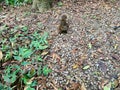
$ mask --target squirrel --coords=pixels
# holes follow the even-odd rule
[[[63,15],[60,22],[59,30],[59,34],[64,33],[64,34],[67,33],[69,26],[67,22],[66,23],[67,16],[65,15]]]

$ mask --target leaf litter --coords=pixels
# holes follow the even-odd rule
[[[49,32],[50,36],[50,56],[47,51],[43,52],[42,51],[42,55],[46,55],[47,61],[43,64],[48,64],[48,62],[51,67],[52,71],[50,75],[46,78],[41,76],[41,77],[35,79],[39,79],[39,84],[42,84],[36,87],[42,90],[42,89],[53,90],[53,89],[58,90],[78,90],[100,90],[108,88],[112,88],[111,86],[107,88],[107,84],[111,83],[112,78],[113,74],[120,76],[118,73],[120,73],[120,56],[120,41],[119,43],[120,39],[119,40],[120,34],[119,29],[114,31],[113,27],[120,24],[119,9],[117,8],[120,8],[119,1],[116,3],[108,3],[100,1],[92,0],[95,2],[91,2],[79,1],[75,3],[74,3],[68,0],[67,0],[63,2],[63,6],[59,7],[55,6],[52,11],[51,9],[46,13],[42,13],[40,14],[36,13],[24,14],[27,8],[28,11],[30,6],[24,8],[18,9],[19,8],[12,9],[9,11],[4,11],[0,14],[1,18],[0,19],[1,19],[0,23],[5,23],[7,26],[8,30],[11,28],[15,26],[19,26],[23,25],[28,26],[29,30],[28,32],[32,34],[34,30],[44,29],[42,30]],[[68,16],[69,23],[70,28],[67,34],[65,35],[61,34],[61,35],[57,34],[56,36],[56,31],[58,28],[60,19],[62,14],[67,14]],[[119,78],[114,78],[118,80],[119,80],[115,85],[114,89],[120,88],[120,80]],[[9,38],[10,36],[6,35],[8,31],[6,32],[3,31],[3,36]],[[104,85],[99,83],[103,83],[103,81],[106,81],[106,78],[109,79]],[[20,32],[16,32],[16,35],[20,35],[21,31]],[[15,43],[11,42],[13,49]],[[2,59],[2,55],[1,53],[0,58],[1,59]],[[113,85],[115,83],[113,82],[112,82]],[[42,29],[41,25],[43,25]],[[46,72],[43,73],[47,74]],[[46,70],[48,70],[47,67]],[[30,42],[29,40],[28,43]]]

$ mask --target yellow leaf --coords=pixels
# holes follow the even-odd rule
[[[73,69],[75,69],[79,67],[79,65],[78,64],[74,64],[73,67]]]
[[[118,45],[119,44],[115,44],[114,47],[114,49],[117,49]]]
[[[48,54],[48,51],[44,51],[44,53],[43,51],[41,55],[44,56]]]

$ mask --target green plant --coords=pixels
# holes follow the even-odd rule
[[[35,69],[33,67],[32,69],[27,72],[29,73],[25,73],[21,79],[25,85],[26,89],[27,90],[36,90],[33,88],[31,88],[37,85],[37,82],[34,80],[33,80],[32,76],[33,78],[36,73]]]
[[[18,51],[16,50],[13,52],[14,56],[13,56],[15,60],[19,60],[20,61],[26,58],[30,58],[31,54],[33,53],[32,49],[29,49],[25,47],[21,47],[20,49],[20,46]]]
[[[12,90],[12,88],[10,86],[4,85],[1,83],[0,84],[0,90]]]
[[[60,7],[64,4],[61,2],[59,2],[57,3],[59,7]]]
[[[5,60],[10,60],[12,57],[12,51],[6,51],[5,54],[5,59],[3,60],[7,61]]]
[[[28,32],[28,27],[27,26],[23,26],[22,29],[23,32]]]
[[[40,66],[39,66],[37,70],[37,75],[40,76],[41,75],[48,76],[49,73],[53,71],[47,67],[47,65],[43,66],[44,67]]]
[[[36,49],[37,50],[43,50],[47,48],[48,48],[48,44],[47,40],[48,36],[48,33],[44,33],[43,37],[42,35],[41,37],[40,34],[36,32],[32,35],[32,39],[33,39],[30,45],[30,48],[32,48],[32,47]]]
[[[10,65],[12,66],[8,66],[5,71],[4,73],[5,73],[3,78],[5,82],[10,83],[10,84],[15,82],[17,78],[17,74],[21,71],[20,66],[16,65]]]
[[[49,73],[53,71],[46,66],[44,66],[42,72],[43,70],[43,75],[48,76]]]
[[[35,86],[37,85],[37,81],[34,80],[34,77],[42,75],[46,76],[50,75],[49,74],[52,70],[47,67],[47,65],[43,65],[44,61],[42,57],[43,56],[45,56],[45,54],[42,54],[44,49],[48,48],[48,40],[47,42],[48,36],[49,36],[47,32],[41,33],[37,32],[30,34],[28,36],[28,27],[26,26],[15,26],[14,28],[10,28],[10,29],[7,33],[7,38],[0,37],[0,41],[1,51],[3,52],[4,56],[2,59],[4,61],[3,64],[6,61],[11,60],[12,63],[12,60],[16,60],[15,63],[9,65],[5,67],[4,73],[2,73],[3,75],[1,76],[3,76],[1,80],[3,80],[4,81],[0,83],[0,90],[13,90],[17,84],[19,84],[23,87],[27,89],[24,90],[35,90],[34,87]],[[34,64],[39,67],[35,68],[33,68],[29,69],[25,67],[27,66],[34,66]],[[0,31],[1,32],[0,34],[7,30],[7,26],[4,26],[3,31]],[[30,43],[26,43],[27,39],[29,42]],[[19,82],[18,81],[16,85],[16,83],[17,79]],[[27,37],[24,35],[27,35]],[[19,63],[16,63],[17,62]]]
[[[31,3],[33,1],[29,0],[5,0],[5,3],[8,5],[18,6],[23,4],[26,3]]]

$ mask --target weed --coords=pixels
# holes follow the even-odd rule
[[[43,56],[45,56],[45,54],[42,54],[44,49],[48,48],[49,47],[47,39],[49,35],[48,34],[47,32],[42,33],[38,33],[36,30],[34,33],[28,35],[28,29],[29,30],[27,26],[21,26],[23,27],[17,26],[13,27],[15,28],[10,29],[8,33],[6,34],[8,35],[7,38],[1,39],[3,41],[0,41],[1,51],[2,51],[4,56],[2,59],[4,62],[2,63],[6,63],[5,62],[13,59],[17,61],[18,61],[19,64],[7,64],[9,65],[5,67],[3,76],[1,80],[4,82],[0,83],[0,90],[11,90],[17,85],[16,82],[20,84],[21,84],[22,87],[18,87],[27,90],[36,90],[33,88],[37,85],[37,81],[33,79],[35,78],[34,77],[42,75],[47,76],[52,70],[48,68],[48,66],[47,65],[43,65],[44,61],[42,57]],[[30,42],[26,43],[27,39]],[[3,28],[5,28],[7,31],[6,26]],[[34,68],[35,66],[39,66],[38,67]],[[26,37],[27,34],[28,36]],[[4,33],[4,29],[3,30]],[[2,34],[1,32],[0,34]]]
[[[25,3],[31,3],[31,0],[5,0],[5,2],[7,5],[11,5],[16,6],[23,5]]]
[[[16,51],[18,50],[14,51],[13,55],[14,53],[14,59],[16,60],[20,60],[18,61],[25,59],[26,58],[30,58],[31,54],[33,53],[32,49],[29,49],[25,47],[21,47],[20,49],[20,46],[18,51]]]
[[[57,4],[59,7],[63,6],[63,3],[62,2],[58,2]]]
[[[43,69],[43,75],[48,76],[48,74],[53,70],[50,69],[46,66],[44,66]]]

